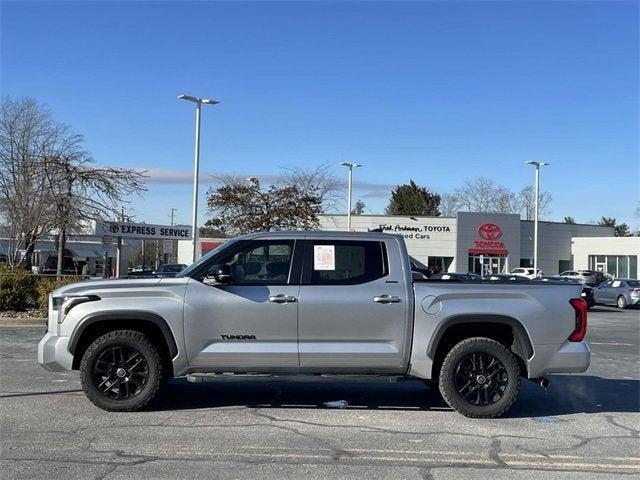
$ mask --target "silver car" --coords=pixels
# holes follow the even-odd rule
[[[623,309],[629,306],[638,306],[640,303],[640,280],[634,279],[616,279],[612,280],[607,280],[594,289],[594,299],[596,304],[615,305]]]
[[[592,286],[598,284],[598,277],[597,272],[589,270],[570,270],[562,272],[558,276],[574,279],[584,284]]]

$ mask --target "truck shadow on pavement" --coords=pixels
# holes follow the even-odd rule
[[[335,405],[351,409],[405,410],[450,410],[436,391],[429,388],[419,381],[403,381],[395,383],[362,380],[356,381],[345,380],[301,381],[276,380],[268,378],[260,379],[243,379],[224,378],[202,383],[191,383],[183,379],[176,379],[169,383],[157,400],[150,405],[150,410],[183,410],[239,406],[259,408],[303,408],[316,409],[335,408]],[[608,379],[595,376],[581,375],[552,375],[550,388],[545,390],[529,381],[523,380],[520,398],[505,417],[545,417],[580,413],[623,412],[640,412],[640,380]]]

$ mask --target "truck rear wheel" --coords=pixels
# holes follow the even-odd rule
[[[520,381],[518,364],[512,352],[497,341],[483,337],[472,337],[464,340],[455,345],[447,354],[442,364],[439,377],[439,389],[445,401],[458,412],[468,417],[477,418],[492,418],[501,416],[513,405],[519,393]]]
[[[82,387],[89,400],[100,408],[109,411],[134,411],[143,408],[155,397],[162,383],[165,369],[159,351],[142,332],[131,330],[114,330],[99,337],[87,348],[80,365],[80,375]]]

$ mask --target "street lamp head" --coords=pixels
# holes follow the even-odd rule
[[[184,94],[180,94],[177,98],[197,103],[201,102],[199,98]]]
[[[525,162],[526,164],[535,165],[533,166],[539,167],[551,165],[551,164],[546,162],[532,161],[527,161]]]
[[[220,103],[221,102],[211,99],[206,99],[198,97],[196,97],[184,94],[180,94],[177,98],[189,101],[200,104],[212,104],[212,105]]]
[[[355,168],[363,166],[362,164],[352,163],[347,162],[343,162],[339,164],[341,165],[350,168]]]

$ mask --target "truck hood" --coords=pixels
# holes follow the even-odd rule
[[[53,291],[53,296],[56,297],[87,292],[96,292],[102,290],[127,289],[127,288],[152,287],[157,285],[163,280],[158,278],[144,278],[142,279],[120,279],[98,280],[88,280],[67,285]]]

